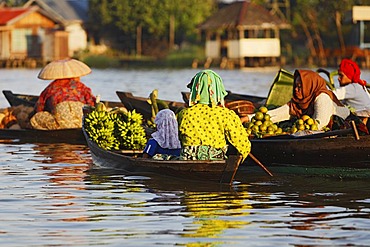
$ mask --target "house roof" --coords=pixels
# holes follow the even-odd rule
[[[41,8],[50,13],[54,15],[59,19],[64,22],[83,22],[87,21],[88,17],[88,0],[29,0],[24,6],[38,5]]]
[[[12,7],[0,8],[0,25],[2,26],[11,25],[26,16],[32,13],[37,12],[38,12],[54,21],[54,22],[58,23],[58,20],[57,20],[43,11],[38,7],[36,6],[32,6],[34,7]]]
[[[216,13],[209,18],[199,26],[199,29],[204,30],[229,29],[241,28],[245,29],[262,28],[288,28],[291,26],[276,15],[272,15],[267,9],[260,5],[252,3],[245,1],[237,1],[239,2],[234,2],[225,7],[222,8]]]
[[[21,17],[25,15],[25,13],[29,12],[31,10],[28,8],[0,8],[0,25],[6,25],[11,23],[9,22],[14,22],[15,19],[19,19]]]

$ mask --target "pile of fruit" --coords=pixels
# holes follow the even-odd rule
[[[123,110],[119,108],[108,110],[103,106],[98,103],[96,107],[89,113],[85,115],[84,122],[84,127],[90,138],[101,147],[107,150],[140,150],[144,148],[147,141],[144,127],[142,126],[143,118],[141,114],[135,112],[135,110],[131,111]]]
[[[266,136],[274,135],[283,134],[283,130],[278,125],[273,123],[270,119],[270,115],[266,112],[268,111],[267,107],[263,106],[261,106],[248,123],[244,123],[248,134],[256,137],[259,138]]]
[[[310,130],[314,131],[318,130],[318,124],[316,120],[312,118],[307,115],[303,115],[302,117],[296,120],[290,130],[290,133],[294,133],[298,131],[306,130]]]

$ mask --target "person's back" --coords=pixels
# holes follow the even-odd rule
[[[31,126],[36,129],[54,129],[77,128],[82,128],[82,109],[85,104],[94,106],[96,99],[90,88],[85,85],[80,81],[80,77],[90,73],[91,69],[86,64],[74,59],[65,59],[63,60],[56,60],[46,65],[39,73],[38,78],[45,80],[53,80],[41,93],[35,105],[34,110],[35,114],[30,119]]]
[[[180,138],[182,145],[182,149],[181,158],[192,160],[199,159],[203,160],[222,159],[226,159],[227,145],[229,141],[245,159],[250,152],[251,146],[248,135],[239,118],[235,112],[224,107],[224,98],[227,94],[224,88],[221,78],[214,72],[210,70],[205,70],[196,74],[192,80],[191,91],[189,102],[190,107],[182,110],[179,119],[179,126]]]
[[[175,115],[173,111],[169,109],[163,109],[157,113],[155,118],[155,122],[157,130],[152,134],[152,138],[149,139],[147,144],[143,151],[143,157],[146,158],[164,159],[168,159],[180,156],[181,146],[178,135],[178,123]]]
[[[86,64],[74,59],[67,59],[61,60],[54,61],[46,65],[39,73],[38,78],[45,80],[53,80],[41,93],[38,100],[35,105],[35,111],[38,112],[46,110],[53,114],[56,105],[62,102],[67,101],[81,102],[85,104],[94,105],[96,98],[92,93],[90,88],[88,87],[80,81],[80,77],[85,75],[91,73],[91,69]]]

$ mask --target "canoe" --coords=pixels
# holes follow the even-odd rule
[[[370,177],[370,135],[361,136],[358,140],[354,137],[351,129],[347,129],[299,137],[294,137],[290,135],[280,137],[276,136],[268,138],[255,139],[251,139],[252,149],[252,154],[272,172],[283,173],[293,173],[317,175],[323,175],[343,177]],[[247,159],[248,163],[252,160]]]
[[[241,156],[237,155],[231,155],[227,160],[209,161],[211,160],[203,161],[199,160],[195,161],[171,160],[158,160],[140,157],[143,151],[109,151],[101,148],[89,138],[88,133],[82,129],[94,164],[101,167],[119,169],[133,175],[145,175],[151,173],[172,178],[196,180],[202,181],[232,184],[235,175],[240,164]]]
[[[56,143],[79,144],[86,144],[86,142],[81,129],[80,128],[74,129],[48,130],[24,129],[0,129],[0,140],[11,140],[24,143]]]
[[[130,111],[135,110],[137,112],[142,114],[144,119],[151,119],[152,115],[152,109],[151,105],[147,102],[148,98],[135,96],[130,92],[118,91],[116,91],[116,93],[119,98],[126,109]],[[173,110],[175,112],[185,107],[185,103],[181,102],[172,101],[166,100],[161,100],[168,105],[169,109]],[[158,105],[159,110],[163,109],[163,105]]]
[[[47,130],[25,129],[0,129],[0,139],[7,140],[15,140],[20,142],[35,143],[57,143],[80,144],[86,144],[86,141],[82,132],[82,128],[75,128],[73,129]],[[33,107],[39,96],[32,95],[20,94],[16,94],[9,90],[3,90],[3,93],[6,98],[11,106],[17,106],[22,105],[26,106]],[[122,102],[114,102],[108,101],[104,103],[109,107],[122,106]]]
[[[17,106],[21,105],[33,107],[37,101],[39,96],[34,95],[20,94],[13,93],[11,90],[4,90],[2,91],[5,97],[11,106]],[[101,101],[108,107],[122,107],[122,103],[121,102],[107,101]]]

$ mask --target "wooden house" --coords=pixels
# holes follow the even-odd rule
[[[261,6],[247,1],[234,2],[222,8],[198,27],[204,33],[206,38],[205,49],[206,57],[210,59],[218,59],[225,58],[233,64],[235,63],[242,67],[250,65],[253,66],[262,66],[273,63],[281,56],[281,52],[280,37],[279,33],[280,29],[287,29],[291,26],[277,16],[271,14],[268,10]]]
[[[68,54],[68,44],[66,43],[68,39],[68,33],[59,29],[60,25],[57,19],[47,13],[38,7],[34,6],[35,7],[7,8],[0,8],[0,61],[7,66],[23,66],[23,62],[32,61],[34,66],[35,61],[44,63],[51,60],[65,58]]]
[[[25,3],[24,7],[34,6],[38,6],[46,12],[53,16],[60,22],[64,29],[68,34],[68,55],[71,57],[80,51],[86,49],[88,45],[88,39],[87,32],[85,28],[85,24],[88,19],[88,0],[30,0]]]
[[[365,40],[365,30],[366,30],[365,26],[365,22],[369,22],[370,20],[370,6],[353,6],[352,9],[352,18],[354,23],[357,23],[358,21],[360,28],[360,42],[359,46],[361,49],[366,48],[370,48],[370,42],[369,40]]]

